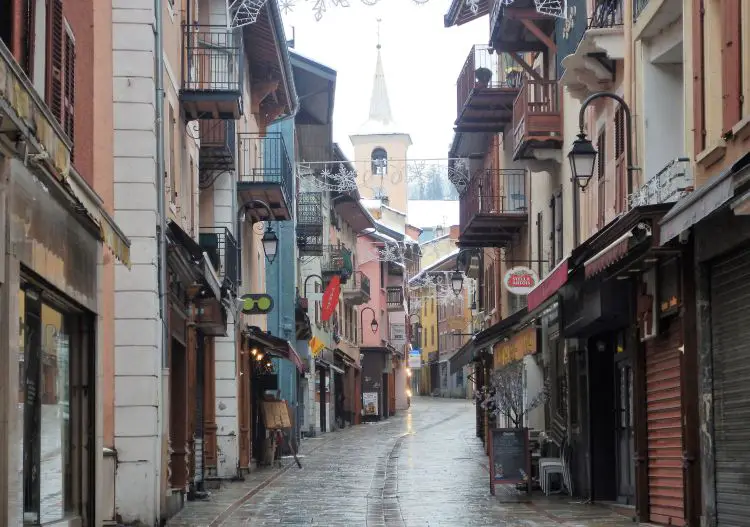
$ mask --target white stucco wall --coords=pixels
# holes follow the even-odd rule
[[[122,266],[115,266],[115,380],[114,392],[115,445],[119,462],[116,478],[116,513],[125,522],[140,521],[147,525],[153,525],[160,512],[161,441],[162,433],[159,409],[162,386],[161,343],[161,327],[158,310],[156,225],[157,217],[154,53],[153,23],[154,12],[152,3],[138,2],[131,5],[118,0],[113,1],[114,166],[115,219],[131,242],[132,270]]]

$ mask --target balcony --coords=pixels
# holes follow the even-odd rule
[[[630,196],[631,207],[675,202],[694,190],[694,183],[690,168],[690,158],[676,158],[670,162],[652,178]]]
[[[522,73],[518,66],[507,53],[491,53],[491,48],[485,45],[475,45],[471,49],[457,80],[457,118],[455,122],[457,132],[485,132],[492,133],[501,132],[512,119],[512,106],[522,84]]]
[[[297,197],[297,215],[296,219],[297,245],[301,256],[319,256],[323,255],[323,227],[322,198],[323,196],[321,192],[300,192]]]
[[[528,222],[528,208],[526,186],[526,171],[522,169],[495,169],[476,172],[469,183],[466,192],[460,197],[460,227],[459,246],[464,247],[506,247],[518,236],[521,230]]]
[[[489,19],[490,29],[490,43],[495,50],[506,52],[538,52],[549,51],[546,43],[539,39],[539,34],[551,38],[555,30],[556,17],[549,13],[543,13],[544,8],[537,8],[535,0],[516,0],[510,4],[501,0],[494,0]]]
[[[404,311],[404,297],[403,288],[399,286],[395,286],[391,287],[386,287],[386,297],[387,311],[391,312]]]
[[[682,41],[682,24],[674,24],[682,17],[683,11],[683,2],[680,0],[634,0],[633,11],[633,17],[634,21],[633,30],[633,39],[650,39],[662,33],[677,33],[672,38],[678,38]],[[742,4],[747,3],[743,1]]]
[[[623,0],[598,0],[579,43],[573,52],[562,59],[561,64],[565,71],[559,81],[567,87],[575,98],[581,100],[594,92],[611,89],[615,70],[614,61],[623,60],[625,55],[625,48],[623,10]]]
[[[183,25],[182,60],[182,84],[180,92],[180,99],[186,120],[209,119],[236,120],[242,113],[242,42],[241,33],[230,30],[223,26]]]
[[[563,140],[562,133],[562,119],[560,110],[558,85],[556,81],[544,81],[526,80],[513,106],[513,117],[514,159],[535,159],[535,150],[561,149]]]
[[[236,294],[239,281],[239,248],[236,240],[228,228],[219,226],[217,227],[201,227],[199,233],[199,245],[207,255],[218,275],[223,281],[223,285]]]
[[[255,133],[240,133],[238,137],[239,154],[238,171],[238,192],[241,203],[248,206],[248,212],[255,221],[273,220],[280,221],[293,219],[293,184],[294,170],[284,140],[280,133],[259,134]],[[252,200],[260,200],[268,204],[272,210],[272,217],[268,218],[266,209],[252,203]]]
[[[367,303],[370,299],[370,281],[367,275],[357,270],[343,289],[344,300],[347,304],[355,306]]]
[[[338,275],[342,284],[346,284],[348,280],[353,274],[352,252],[344,246],[334,245],[324,246],[323,254],[321,260],[321,272],[324,282],[328,282],[333,276]]]
[[[235,171],[235,150],[236,146],[235,125],[234,120],[208,119],[199,120],[200,145],[199,168],[200,172]]]

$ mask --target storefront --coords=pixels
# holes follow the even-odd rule
[[[10,464],[0,475],[0,515],[8,524],[61,522],[65,525],[80,524],[93,525],[97,503],[96,473],[102,462],[102,451],[97,449],[96,431],[101,425],[101,402],[98,398],[101,343],[99,338],[100,272],[105,250],[111,250],[119,261],[129,267],[129,242],[102,208],[102,201],[70,165],[70,145],[48,109],[0,42],[0,336],[0,369],[5,372],[5,386],[14,386],[0,398],[7,420],[0,438],[1,457]]]
[[[385,347],[361,347],[362,380],[362,421],[375,420],[380,420],[391,415],[390,388],[392,374],[390,349]]]
[[[662,220],[660,242],[663,249],[680,250],[682,282],[684,287],[673,295],[677,306],[684,306],[681,324],[683,339],[673,337],[662,353],[665,359],[681,360],[680,392],[683,411],[683,453],[680,459],[684,470],[684,525],[695,525],[699,520],[709,526],[745,524],[750,513],[746,489],[750,474],[750,455],[745,447],[750,428],[747,410],[750,399],[747,364],[750,360],[750,253],[750,188],[747,183],[750,172],[750,154],[745,154],[734,165],[676,204]],[[659,328],[667,340],[677,329]],[[666,297],[668,307],[672,297]],[[678,353],[671,351],[676,345]]]

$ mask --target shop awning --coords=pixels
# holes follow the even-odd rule
[[[451,373],[455,373],[474,360],[478,351],[485,347],[494,345],[495,342],[504,337],[507,332],[524,319],[528,312],[528,308],[523,308],[488,328],[476,334],[468,341],[451,357],[449,361]]]
[[[115,257],[130,269],[130,241],[123,233],[112,218],[104,209],[102,200],[71,165],[71,143],[59,125],[5,45],[0,41],[0,120],[5,117],[10,126],[17,129],[24,138],[30,155],[46,155],[39,163],[77,203],[82,211],[99,229],[100,240],[111,249]]]
[[[251,345],[256,344],[263,348],[267,354],[290,361],[295,365],[298,371],[302,373],[306,371],[306,367],[304,362],[289,341],[273,335],[269,332],[263,332],[261,329],[254,326],[248,326],[246,332]]]
[[[527,308],[529,312],[533,311],[553,295],[558,292],[561,287],[567,283],[568,279],[570,265],[569,264],[569,259],[567,257],[560,262],[556,266],[527,296]]]
[[[584,264],[586,278],[592,277],[623,258],[627,254],[629,247],[629,241],[633,235],[631,231],[626,232],[626,233],[589,259]]]
[[[679,201],[664,217],[660,223],[661,229],[659,243],[664,245],[716,211],[725,205],[734,197],[735,187],[735,175],[750,166],[750,153],[746,153],[726,170],[711,179],[703,186],[685,198]]]

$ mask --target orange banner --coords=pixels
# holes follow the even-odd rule
[[[521,359],[526,355],[535,353],[536,349],[536,328],[529,327],[512,336],[509,341],[497,343],[494,347],[494,367],[497,369],[510,363]]]

